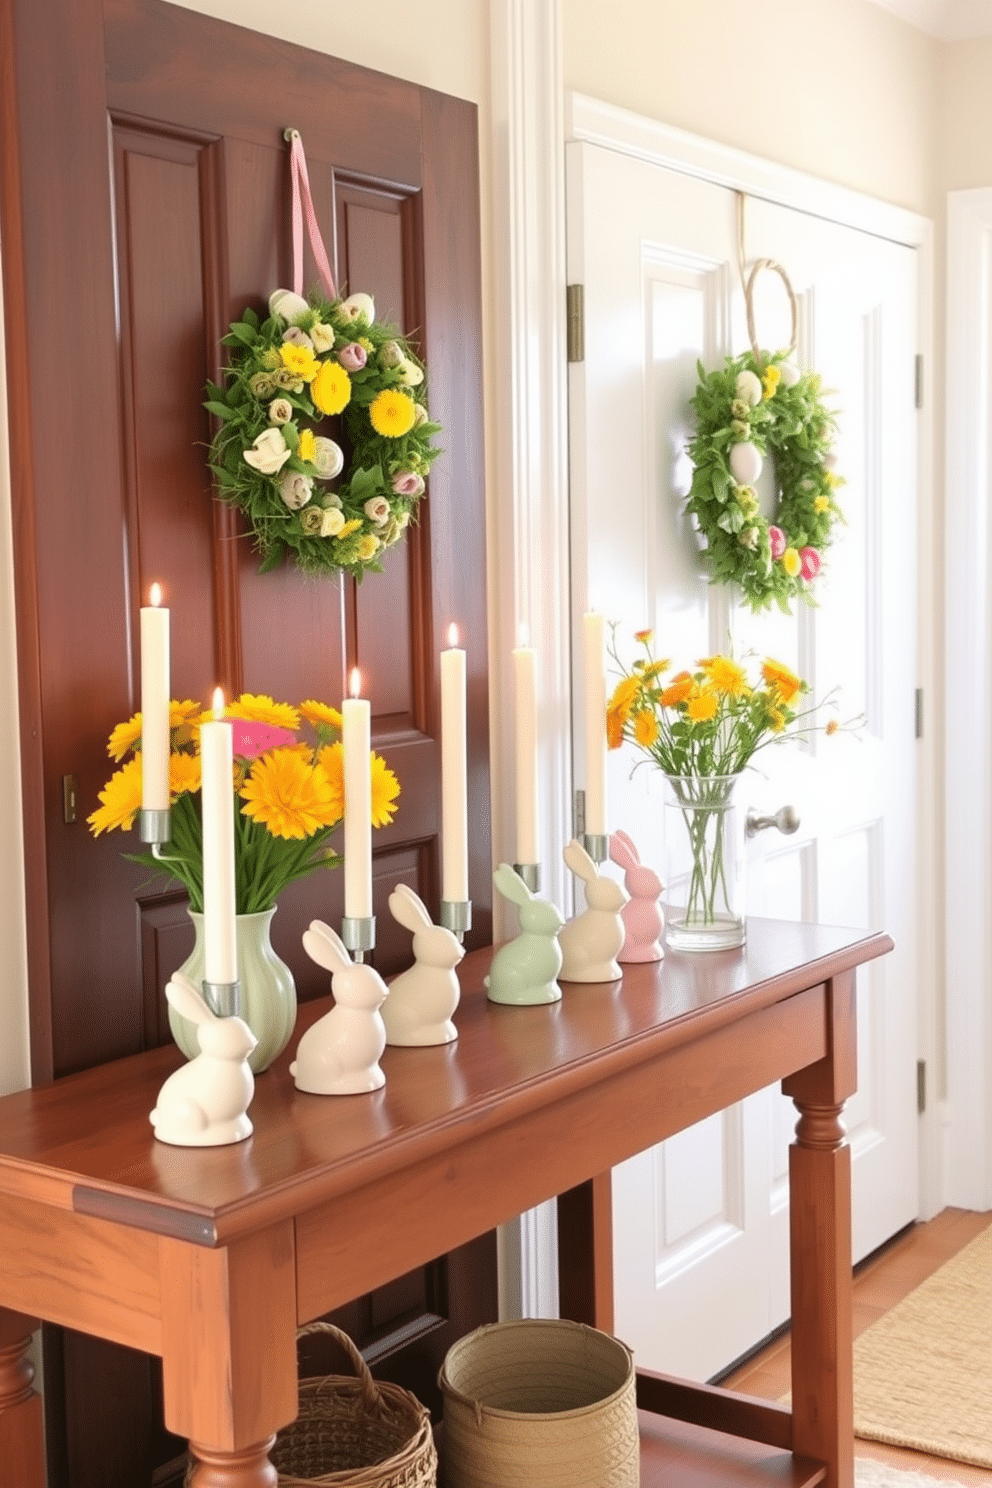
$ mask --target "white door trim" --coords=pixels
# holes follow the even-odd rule
[[[495,478],[488,503],[491,715],[498,729],[492,741],[494,845],[497,861],[514,862],[514,769],[511,655],[522,622],[536,651],[540,691],[540,892],[562,907],[567,889],[561,850],[572,834],[567,420],[563,107],[560,0],[491,0],[493,229],[496,382],[492,399]],[[501,1317],[556,1316],[558,1311],[556,1206],[553,1201],[502,1226],[498,1237]],[[494,909],[497,936],[506,933],[499,895]]]
[[[948,193],[945,508],[946,595],[945,726],[945,885],[947,1096],[947,1203],[980,1210],[992,1208],[992,864],[989,839],[992,828],[992,734],[988,682],[992,649],[992,598],[989,505],[992,498],[992,429],[989,412],[992,389],[992,188]]]

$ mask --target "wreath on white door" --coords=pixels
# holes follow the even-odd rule
[[[751,349],[708,374],[698,362],[698,385],[690,403],[695,415],[695,432],[687,448],[694,469],[686,505],[704,542],[703,559],[712,583],[733,584],[754,613],[775,605],[787,615],[795,598],[814,604],[813,589],[841,512],[835,497],[842,480],[836,473],[832,447],[837,417],[823,402],[820,378],[814,372],[801,372],[791,359],[797,332],[797,303],[784,270],[771,259],[759,259],[744,286]],[[759,351],[754,334],[752,290],[759,271],[771,267],[782,276],[792,307],[792,341],[788,350],[771,355]],[[772,458],[777,499],[772,521],[762,516],[755,488],[766,456]]]

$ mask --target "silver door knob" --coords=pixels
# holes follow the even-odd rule
[[[793,806],[785,805],[772,815],[759,815],[752,807],[748,810],[745,821],[745,834],[749,838],[770,827],[775,827],[783,834],[790,835],[796,831],[800,824],[799,814]]]

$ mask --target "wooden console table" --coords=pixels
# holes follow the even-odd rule
[[[325,1098],[297,1093],[287,1070],[295,1045],[256,1083],[251,1140],[218,1149],[179,1149],[155,1142],[147,1117],[163,1079],[181,1058],[168,1047],[0,1099],[0,1486],[43,1488],[41,1411],[23,1350],[39,1317],[162,1356],[166,1425],[192,1442],[198,1488],[266,1488],[276,1482],[267,1454],[275,1432],[297,1414],[295,1328],[555,1195],[560,1195],[563,1312],[610,1328],[612,1316],[608,1181],[610,1166],[779,1078],[800,1111],[790,1168],[793,1340],[792,1408],[640,1372],[643,1483],[852,1486],[850,1159],[839,1114],[855,1085],[855,969],[892,948],[883,934],[755,920],[745,950],[692,957],[670,953],[661,965],[630,966],[616,985],[566,984],[561,1003],[516,1010],[487,1003],[482,983],[491,953],[464,958],[458,1042],[443,1048],[386,1050],[387,1086],[369,1097]],[[323,1001],[301,1009],[299,1032],[327,1007]]]

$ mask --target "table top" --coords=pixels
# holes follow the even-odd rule
[[[255,1133],[243,1143],[215,1148],[177,1148],[156,1141],[148,1119],[162,1081],[183,1059],[171,1045],[0,1098],[0,1192],[125,1220],[137,1227],[181,1235],[210,1244],[219,1219],[278,1192],[292,1205],[295,1191],[319,1203],[400,1170],[470,1130],[473,1137],[643,1062],[888,952],[893,942],[883,933],[755,919],[748,921],[748,945],[737,950],[689,955],[668,951],[660,963],[626,965],[622,980],[611,984],[563,983],[562,1001],[538,1007],[509,1007],[488,1003],[483,983],[493,951],[470,952],[459,967],[462,997],[455,1019],[460,1038],[446,1047],[386,1049],[382,1062],[387,1084],[377,1092],[347,1097],[319,1096],[297,1091],[288,1070],[301,1033],[330,1007],[329,997],[302,1005],[290,1048],[257,1080],[250,1113]]]

